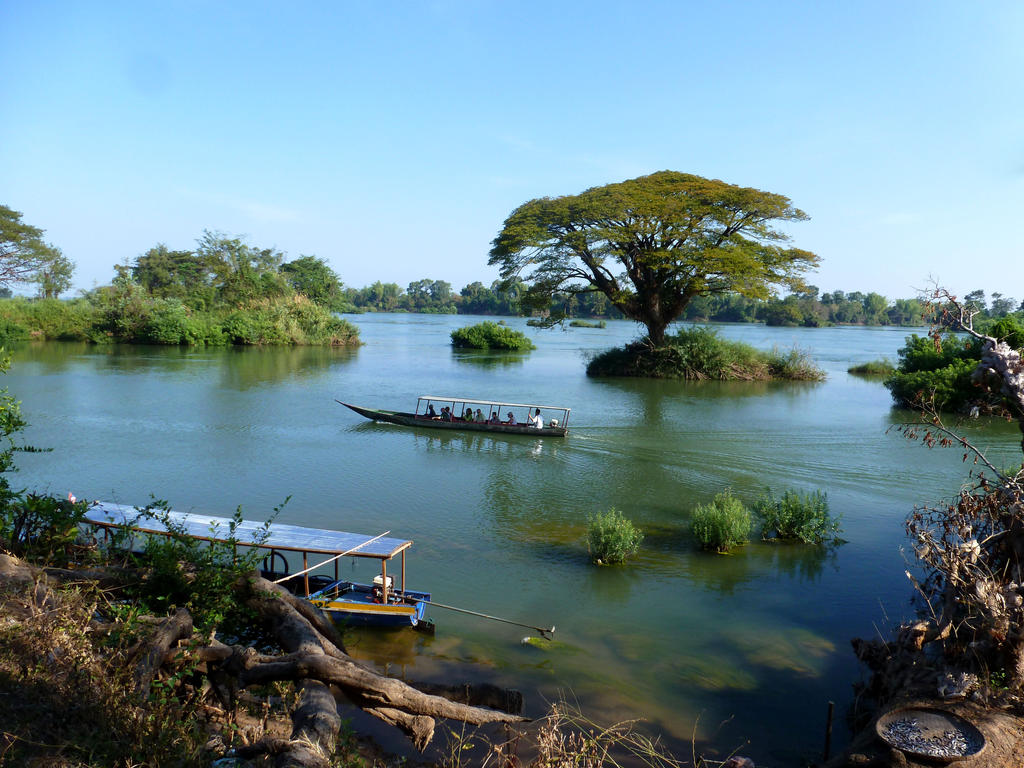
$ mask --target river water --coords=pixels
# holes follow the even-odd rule
[[[691,741],[726,754],[738,746],[762,765],[786,765],[821,756],[828,700],[837,702],[836,746],[848,738],[842,721],[861,673],[848,640],[875,635],[911,613],[903,519],[916,503],[936,503],[957,491],[967,475],[959,452],[927,449],[887,430],[913,415],[893,410],[884,386],[846,373],[848,366],[886,356],[893,361],[909,330],[885,328],[780,329],[754,325],[717,325],[721,334],[765,349],[806,350],[829,375],[823,383],[690,383],[586,378],[586,355],[636,337],[636,325],[617,320],[604,329],[539,330],[516,318],[506,322],[533,337],[538,349],[521,355],[453,351],[448,333],[481,317],[370,314],[354,317],[365,345],[357,349],[190,349],[49,343],[18,346],[5,384],[24,404],[27,443],[53,452],[19,454],[15,486],[144,506],[154,496],[179,510],[228,515],[240,505],[246,518],[265,520],[289,496],[278,521],[413,539],[407,584],[431,592],[437,601],[558,629],[551,644],[522,644],[531,631],[432,608],[436,637],[408,631],[348,633],[350,651],[392,673],[416,680],[482,680],[523,690],[528,715],[541,715],[552,701],[567,698],[600,723],[640,717],[680,755],[690,755]],[[833,513],[842,515],[844,545],[834,549],[755,542],[726,557],[698,551],[686,531],[691,509],[726,488],[750,503],[765,489],[826,490]],[[334,398],[371,407],[410,410],[421,393],[571,406],[570,435],[564,439],[418,430],[369,422],[334,402]],[[646,532],[640,554],[623,568],[591,566],[583,539],[587,516],[615,506]],[[999,465],[1020,461],[1017,430],[1004,422],[981,422],[968,430]]]

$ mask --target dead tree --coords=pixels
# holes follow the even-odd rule
[[[944,424],[937,409],[924,404],[921,423],[899,427],[906,437],[923,441],[928,446],[958,447],[972,467],[969,481],[951,502],[939,507],[917,507],[906,523],[916,557],[926,568],[922,582],[907,572],[924,603],[926,620],[899,629],[890,644],[855,641],[858,655],[882,677],[895,675],[894,664],[905,668],[926,666],[922,649],[934,643],[942,653],[931,655],[954,669],[1004,670],[1013,689],[1024,687],[1024,468],[1006,470],[994,466],[977,446]],[[946,328],[970,335],[982,342],[982,358],[972,377],[977,384],[997,390],[1024,434],[1024,374],[1020,352],[1002,341],[973,329],[974,312],[942,288],[931,295],[939,310],[939,324],[933,335]]]

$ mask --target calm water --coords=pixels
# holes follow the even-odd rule
[[[432,609],[439,630],[433,639],[408,631],[349,635],[353,653],[415,680],[480,679],[523,690],[529,715],[542,714],[548,701],[568,696],[599,722],[644,716],[679,754],[688,756],[693,733],[728,752],[742,743],[759,765],[783,765],[820,755],[828,699],[845,711],[860,671],[849,648],[850,637],[872,636],[909,612],[902,520],[915,503],[935,502],[957,491],[966,474],[956,451],[929,451],[886,430],[909,415],[894,410],[882,385],[846,374],[849,365],[886,356],[894,360],[906,329],[776,329],[759,326],[721,326],[721,334],[764,348],[807,350],[830,376],[823,384],[699,384],[587,379],[584,370],[586,353],[622,343],[638,334],[632,322],[609,323],[609,328],[541,331],[509,319],[539,346],[526,356],[453,352],[448,332],[478,320],[464,316],[366,315],[355,318],[366,346],[355,350],[100,348],[57,343],[19,347],[5,385],[23,401],[29,444],[54,447],[54,452],[19,456],[21,486],[143,506],[153,495],[180,509],[227,515],[240,504],[247,518],[264,519],[288,496],[280,521],[414,539],[408,585],[431,591],[436,600],[543,626],[557,625],[556,642],[542,649],[520,643],[527,630]],[[691,508],[727,487],[750,502],[766,487],[827,490],[832,510],[842,515],[846,544],[829,554],[812,547],[755,543],[728,557],[696,551],[685,532]],[[334,398],[374,407],[409,409],[423,393],[568,405],[573,408],[566,440],[433,432],[371,423],[335,403]],[[625,568],[591,567],[582,539],[588,514],[616,506],[646,531],[642,552]],[[1019,432],[1002,422],[974,425],[971,433],[1003,465],[1019,459]],[[837,741],[846,739],[840,718]]]

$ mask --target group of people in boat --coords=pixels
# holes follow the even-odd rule
[[[428,403],[425,416],[430,419],[452,422],[467,422],[484,423],[496,425],[502,424],[515,426],[517,425],[530,426],[540,429],[544,428],[545,424],[540,408],[536,408],[534,413],[531,417],[528,411],[528,421],[522,424],[517,421],[512,411],[508,411],[506,420],[501,420],[498,410],[492,410],[488,418],[479,407],[475,411],[470,407],[465,408],[460,416],[453,415],[451,408],[444,406],[438,414],[433,405]],[[557,426],[557,420],[553,419],[551,426]]]

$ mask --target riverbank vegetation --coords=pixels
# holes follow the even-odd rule
[[[646,339],[602,352],[592,357],[587,366],[588,376],[626,376],[696,380],[740,380],[751,381],[781,379],[811,381],[824,380],[825,373],[815,366],[807,354],[797,350],[764,352],[744,343],[723,339],[715,329],[696,327],[683,329],[667,336],[662,346],[656,348]]]
[[[904,524],[920,568],[906,574],[917,595],[918,618],[897,625],[888,637],[853,640],[856,654],[873,674],[857,695],[860,706],[871,700],[876,711],[909,700],[923,701],[926,706],[938,700],[957,714],[960,701],[971,700],[974,710],[962,709],[967,719],[986,718],[986,753],[971,761],[983,765],[1008,765],[1020,754],[1021,717],[1024,713],[1024,471],[1019,464],[1007,470],[994,465],[980,448],[944,424],[935,399],[920,398],[920,422],[901,425],[901,434],[930,448],[953,448],[971,468],[967,483],[942,504],[916,506]],[[975,382],[989,393],[985,400],[996,399],[1024,433],[1024,370],[1020,350],[993,333],[976,330],[971,306],[940,289],[933,296],[941,308],[932,353],[952,365],[967,361],[958,355],[967,348],[979,350]],[[834,766],[869,764],[878,744],[870,732],[858,745],[858,753],[836,760]],[[925,357],[927,346],[915,342],[910,351]],[[1005,716],[1000,723],[989,717],[995,711]],[[953,338],[938,332],[944,330],[961,335]]]
[[[910,335],[898,354],[898,368],[885,382],[897,406],[914,409],[924,404],[939,411],[962,412],[970,411],[1006,414],[1003,392],[982,386],[983,375],[977,371],[983,355],[984,343],[975,336],[959,334],[949,326],[926,336]],[[992,322],[983,322],[979,325],[988,336],[1003,342],[1011,349],[1024,349],[1024,322],[1011,315]]]
[[[499,323],[486,321],[474,325],[454,330],[450,334],[451,342],[454,347],[488,350],[527,351],[534,349],[535,345],[522,333]]]
[[[623,563],[629,557],[637,552],[644,536],[637,527],[619,511],[613,508],[605,512],[598,512],[587,520],[587,543],[591,560],[598,565]]]
[[[171,251],[159,244],[129,265],[119,267],[111,285],[98,287],[71,301],[15,299],[0,300],[0,332],[7,341],[24,338],[170,345],[349,345],[358,343],[358,329],[333,313],[344,306],[340,294],[340,281],[323,262],[310,256],[284,263],[284,254],[273,249],[257,249],[237,239],[206,231],[194,251]]]

